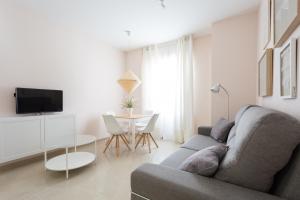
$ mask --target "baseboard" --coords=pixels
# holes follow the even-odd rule
[[[138,194],[134,192],[131,192],[131,194],[141,199],[146,200],[150,200],[150,199]]]
[[[44,152],[42,152],[37,154],[25,157],[10,161],[6,162],[0,164],[0,170],[4,170],[9,169],[23,165],[34,162],[35,161],[39,161],[44,159]],[[50,157],[64,153],[66,151],[63,149],[56,149],[48,152],[48,153]],[[97,139],[97,143],[98,143],[108,138],[99,138],[101,139]],[[82,147],[90,145],[90,144],[80,146]],[[73,149],[75,148],[70,148],[71,151],[75,150]]]

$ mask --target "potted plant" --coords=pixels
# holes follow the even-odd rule
[[[133,110],[133,109],[135,106],[135,101],[133,97],[129,97],[125,99],[122,105],[123,109],[127,109],[129,116],[132,116]]]

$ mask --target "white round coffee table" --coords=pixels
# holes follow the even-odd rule
[[[72,146],[69,146],[65,147],[66,151],[66,153],[54,157],[48,160],[47,159],[47,151],[45,151],[45,167],[47,170],[56,171],[66,171],[66,177],[68,180],[69,174],[69,170],[72,170],[80,168],[86,166],[90,164],[96,160],[97,154],[96,137],[91,135],[77,135],[76,138],[76,142],[74,148],[75,148],[75,152],[70,152],[69,154],[68,149]],[[77,147],[80,146],[90,144],[94,142],[94,153],[77,151]]]
[[[94,143],[94,152],[96,156],[97,154],[97,141],[95,136],[91,135],[83,134],[81,134],[76,136],[76,140],[75,151],[77,151],[77,147],[80,146],[86,145],[89,144]]]

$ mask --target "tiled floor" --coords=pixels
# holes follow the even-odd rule
[[[129,152],[122,146],[120,158],[116,158],[112,147],[106,154],[102,153],[104,146],[104,141],[98,143],[98,159],[96,163],[81,169],[71,171],[69,180],[65,180],[65,174],[55,172],[45,171],[42,158],[32,160],[20,165],[15,165],[10,167],[0,168],[0,200],[130,200],[130,175],[131,171],[141,164],[147,162],[158,163],[177,149],[179,145],[169,142],[159,142],[159,150],[152,146],[152,152],[150,155],[146,147],[140,148],[134,152]],[[93,150],[93,146],[85,146],[80,150]]]

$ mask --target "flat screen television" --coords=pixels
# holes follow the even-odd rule
[[[35,113],[56,112],[62,112],[63,110],[63,91],[61,90],[49,90],[43,89],[21,88],[16,88],[15,90],[16,104],[16,113],[18,114]]]

